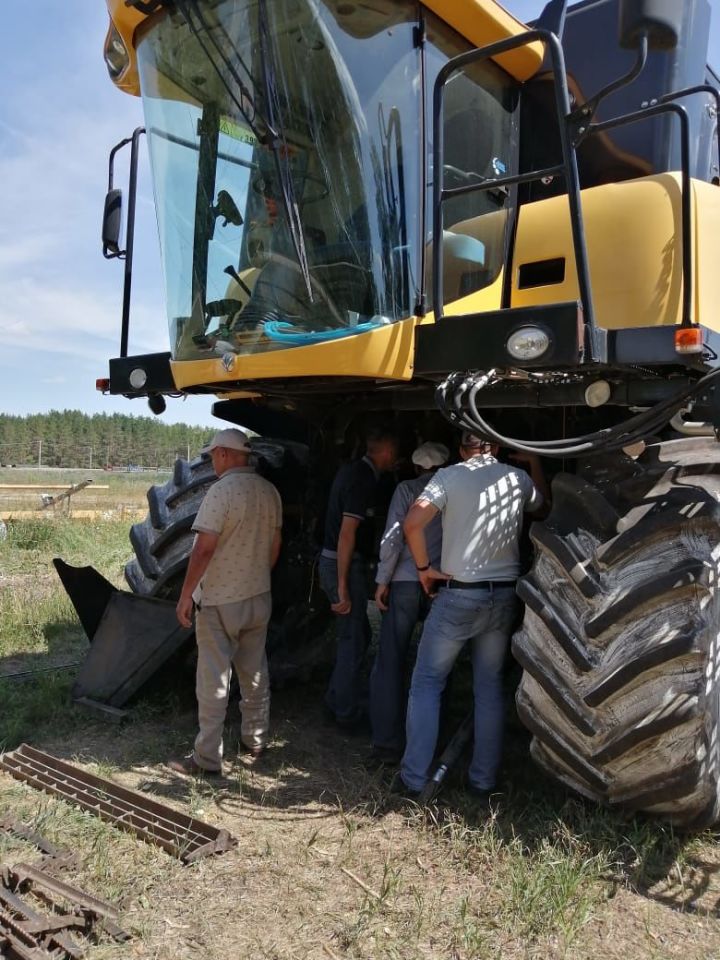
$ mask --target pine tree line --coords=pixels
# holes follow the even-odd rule
[[[46,414],[19,416],[0,414],[0,465],[26,465],[71,468],[138,467],[146,469],[168,469],[178,456],[195,456],[215,432],[212,427],[196,427],[183,424],[167,424],[149,417],[133,417],[118,413],[88,415],[76,410],[53,411]]]

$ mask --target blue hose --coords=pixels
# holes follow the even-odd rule
[[[265,335],[272,340],[298,346],[303,345],[308,345],[364,333],[381,326],[386,325],[387,321],[383,318],[373,318],[367,321],[352,327],[331,329],[324,331],[315,331],[297,332],[292,324],[282,321],[270,320],[265,322],[263,327]]]

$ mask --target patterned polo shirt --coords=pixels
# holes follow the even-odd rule
[[[275,533],[282,523],[282,508],[279,493],[271,483],[258,475],[251,466],[230,468],[211,486],[202,502],[192,527],[193,532],[205,532],[219,535],[218,543],[207,569],[193,596],[194,601],[210,606],[240,601],[270,591],[271,547]]]

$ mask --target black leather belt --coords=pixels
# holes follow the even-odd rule
[[[442,585],[448,588],[453,589],[508,588],[514,588],[516,582],[507,580],[500,581],[498,580],[487,580],[471,582],[466,582],[450,579]]]

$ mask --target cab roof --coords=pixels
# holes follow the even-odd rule
[[[421,0],[422,5],[431,11],[475,46],[482,46],[514,36],[520,35],[529,28],[494,0]],[[114,81],[118,88],[132,95],[140,95],[140,87],[135,48],[137,31],[143,22],[153,15],[141,11],[124,0],[106,0],[111,22],[106,40],[106,50],[113,37],[113,27],[123,42],[129,58],[128,65]],[[498,63],[512,76],[519,81],[528,80],[540,67],[543,60],[543,49],[540,43],[525,46],[496,58]],[[352,4],[342,3],[337,0],[329,0],[328,5],[332,7],[336,3],[343,11],[343,16],[348,17],[346,12]],[[350,16],[362,16],[362,7],[357,7],[358,13]]]

